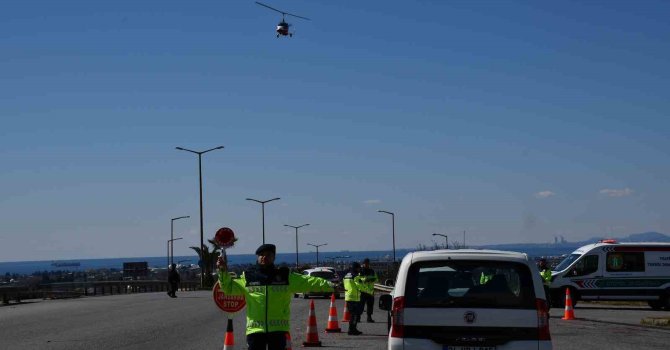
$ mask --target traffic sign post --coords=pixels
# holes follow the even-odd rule
[[[243,295],[227,295],[222,291],[218,281],[213,288],[213,296],[215,304],[223,311],[229,313],[235,313],[241,311],[246,305],[246,303]]]
[[[243,295],[226,295],[220,287],[218,280],[213,289],[213,296],[215,304],[222,310],[227,313],[231,314],[241,311],[246,305],[246,303]],[[233,230],[226,227],[218,229],[213,240],[221,247],[221,257],[227,262],[226,249],[232,247],[237,239],[234,234]]]

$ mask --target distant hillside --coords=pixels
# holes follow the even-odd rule
[[[662,233],[654,232],[647,232],[643,233],[632,234],[625,238],[620,238],[619,241],[626,242],[670,242],[670,236]]]
[[[670,242],[670,235],[656,232],[633,233],[625,237],[593,237],[587,240],[575,242],[545,243],[518,243],[508,244],[484,245],[476,248],[503,250],[519,251],[528,253],[533,256],[545,256],[566,254],[571,252],[580,247],[588,244],[595,243],[603,239],[615,239],[620,242]]]

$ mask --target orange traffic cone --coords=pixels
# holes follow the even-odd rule
[[[233,325],[233,321],[232,319],[228,319],[227,328],[224,340],[224,345],[223,350],[233,350],[234,348],[234,340]]]
[[[565,308],[563,320],[574,320],[575,318],[573,306],[571,298],[570,289],[566,288]]]
[[[303,347],[319,347],[322,345],[318,337],[318,333],[316,319],[314,311],[314,301],[312,300],[310,304],[310,308],[307,327],[306,339],[303,343]]]
[[[348,311],[346,300],[344,304],[343,319],[342,318],[341,322],[350,322],[351,315],[350,314],[349,309]]]
[[[286,343],[285,350],[292,350],[292,341],[291,337],[290,332],[286,332]]]
[[[336,333],[341,332],[341,328],[339,326],[337,318],[337,311],[335,305],[335,294],[333,293],[331,297],[328,320],[326,329],[325,330],[326,333]]]

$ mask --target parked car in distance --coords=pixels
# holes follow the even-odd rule
[[[330,267],[318,267],[310,269],[304,271],[303,274],[316,277],[322,278],[336,284],[335,293],[335,297],[339,298],[343,290],[341,286],[341,281],[339,276],[336,272],[334,268]],[[294,294],[294,297],[299,297],[301,296],[305,299],[315,296],[329,298],[330,298],[333,293],[327,292],[325,293],[298,293]]]
[[[539,271],[532,260],[522,253],[498,251],[463,249],[414,252],[407,255],[400,265],[395,286],[391,294],[381,295],[379,302],[380,309],[390,311],[391,321],[388,339],[388,349],[439,350],[465,350],[552,349],[549,327],[548,305]]]

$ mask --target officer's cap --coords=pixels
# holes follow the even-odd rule
[[[260,255],[261,254],[265,251],[269,251],[273,253],[274,254],[276,254],[276,246],[273,244],[264,244],[260,246],[259,246],[255,253],[256,255]]]
[[[360,268],[361,266],[358,262],[354,262],[351,264],[351,268],[354,269]]]
[[[369,258],[365,258],[363,261],[363,263],[370,263],[370,259]]]

